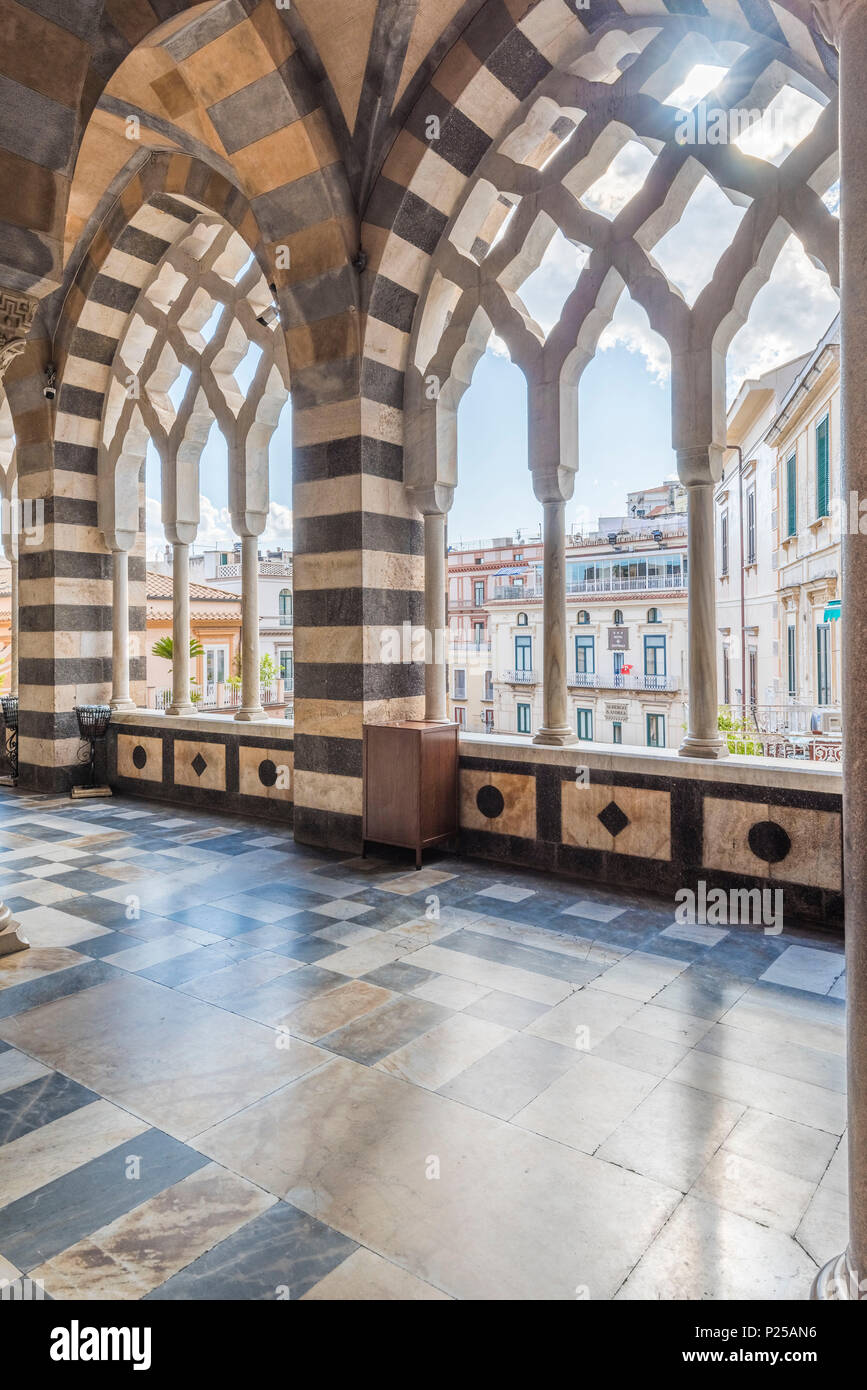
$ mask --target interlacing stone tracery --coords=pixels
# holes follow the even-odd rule
[[[234,530],[242,539],[243,592],[242,703],[235,718],[247,721],[263,716],[258,691],[257,539],[266,528],[269,506],[269,444],[288,396],[288,365],[272,294],[251,251],[237,232],[217,218],[192,207],[190,228],[183,226],[142,291],[114,357],[104,402],[99,459],[99,512],[101,529],[114,556],[114,708],[130,708],[128,638],[122,615],[128,611],[127,556],[139,534],[139,485],[149,443],[153,444],[161,464],[163,524],[174,554],[174,621],[173,701],[168,714],[192,714],[188,644],[189,620],[188,547],[195,541],[199,524],[199,462],[213,425],[217,425],[227,443],[230,513]],[[244,362],[257,357],[249,383],[241,384],[235,374]]]
[[[407,383],[408,414],[407,483],[419,498],[436,486],[451,495],[457,482],[457,408],[493,332],[501,338],[528,381],[529,469],[545,514],[545,721],[535,741],[555,744],[575,741],[566,721],[565,649],[564,516],[578,473],[578,385],[624,290],[646,311],[651,327],[666,341],[672,360],[672,433],[681,479],[690,491],[690,727],[681,753],[719,758],[726,750],[716,728],[712,503],[712,485],[720,476],[725,435],[725,354],[789,235],[799,236],[809,256],[839,282],[838,223],[821,199],[836,177],[836,88],[826,73],[778,42],[691,17],[662,17],[618,22],[595,40],[582,31],[481,161],[432,258],[413,333]],[[687,213],[691,198],[706,177],[743,213],[739,227],[692,305],[652,253]],[[778,165],[744,153],[727,134],[764,117],[785,86],[807,95],[822,107],[812,130]],[[587,253],[585,263],[553,329],[546,335],[521,300],[521,287],[538,267],[557,232]],[[630,142],[653,158],[640,188],[609,215],[591,206],[593,189]],[[725,69],[720,82],[689,115],[667,100],[697,63]]]

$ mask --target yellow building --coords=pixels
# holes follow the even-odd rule
[[[190,620],[191,636],[200,642],[205,652],[191,662],[192,686],[206,698],[235,676],[240,652],[241,624],[241,601],[238,595],[191,580],[190,585]],[[162,637],[172,637],[172,575],[147,570],[147,703],[149,707],[161,707],[172,685],[171,662],[153,654],[152,648]]]

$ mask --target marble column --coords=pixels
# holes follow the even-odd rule
[[[18,658],[19,636],[19,590],[18,557],[14,553],[10,560],[10,601],[11,605],[10,618],[10,676],[9,693],[14,695],[18,693]]]
[[[266,718],[260,697],[260,665],[258,571],[258,535],[243,534],[241,538],[242,607],[241,662],[242,690],[242,703],[235,715],[236,720],[247,722]]]
[[[867,633],[867,537],[845,531],[842,542],[842,706],[844,719],[843,804],[845,939],[847,973],[848,1177],[849,1234],[847,1250],[829,1262],[817,1276],[812,1297],[840,1301],[867,1299],[867,804],[864,789],[867,772],[867,693],[860,656]],[[867,104],[863,92],[867,61],[867,3],[863,0],[824,1],[813,7],[828,39],[840,49],[841,325],[842,494],[867,498],[867,285],[862,271],[867,259]]]
[[[447,616],[446,605],[446,573],[445,554],[446,518],[444,512],[430,511],[424,517],[425,565],[425,617],[426,635],[425,702],[425,719],[433,721],[447,721],[446,666]]]
[[[687,487],[688,547],[688,681],[689,707],[688,730],[679,750],[681,756],[717,759],[727,756],[728,749],[719,732],[718,710],[713,480],[709,473],[699,481],[689,481],[690,473],[703,472],[709,451],[687,451],[699,457],[685,460],[678,451],[678,469]]]
[[[172,703],[165,713],[169,716],[188,716],[196,712],[190,697],[191,664],[190,657],[190,592],[189,569],[189,543],[174,540],[172,547],[173,551],[173,622]]]
[[[565,746],[577,743],[577,732],[570,726],[566,664],[566,623],[565,500],[560,497],[543,499],[543,724],[533,739],[534,744]]]
[[[135,705],[130,695],[129,587],[128,550],[116,549],[113,554],[112,675],[112,693],[110,704],[113,710],[135,709]]]

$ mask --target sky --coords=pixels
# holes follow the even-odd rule
[[[593,529],[599,516],[624,514],[627,492],[675,477],[675,457],[671,448],[670,365],[667,344],[652,331],[644,310],[624,292],[579,385],[579,466],[574,496],[567,509],[567,526]],[[510,362],[505,344],[493,336],[460,405],[458,420],[458,486],[449,520],[450,543],[539,531],[542,515],[528,475],[526,389],[523,373]],[[729,400],[744,382],[814,347],[838,310],[838,299],[823,269],[812,264],[796,237],[785,243],[770,277],[753,301],[748,320],[731,341],[726,363]],[[651,255],[692,306],[737,230],[746,209],[733,204],[707,176],[699,184],[675,227],[653,247]],[[762,115],[734,141],[746,152],[778,165],[811,129],[821,109],[816,100],[785,86]],[[557,231],[541,263],[519,290],[526,309],[547,335],[589,254],[571,244]],[[226,447],[215,426],[201,458],[201,522],[197,548],[232,545],[233,537],[227,511]],[[643,184],[654,157],[641,142],[630,140],[598,181],[582,195],[584,204],[610,220]],[[262,547],[291,546],[291,401],[286,404],[270,447],[271,512]],[[698,65],[666,100],[686,118],[724,74],[721,66]],[[155,456],[149,455],[146,479],[148,557],[160,556],[165,542],[159,518],[159,469]],[[243,387],[256,365],[245,360],[235,374]],[[837,186],[824,197],[828,207],[837,213]]]

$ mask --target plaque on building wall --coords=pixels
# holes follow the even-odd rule
[[[628,719],[628,703],[625,702],[621,703],[606,703],[604,707],[604,718],[613,722],[626,722]]]
[[[621,651],[629,649],[629,629],[625,626],[608,627],[608,649]]]

